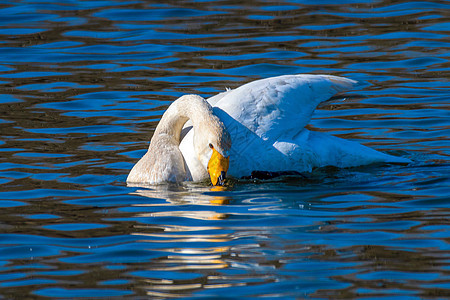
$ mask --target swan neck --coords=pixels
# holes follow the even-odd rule
[[[171,104],[163,115],[161,120],[156,129],[155,134],[166,134],[174,138],[178,145],[180,142],[181,131],[185,123],[189,120],[191,120],[195,128],[212,116],[212,109],[205,99],[196,95],[186,95],[181,97]]]

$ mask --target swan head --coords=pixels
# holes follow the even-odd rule
[[[229,167],[229,156],[226,157],[217,151],[211,143],[210,148],[212,149],[212,153],[211,157],[208,162],[207,168],[212,184],[216,186],[219,185],[224,185],[226,177],[226,173]]]
[[[208,173],[212,184],[215,186],[224,184],[229,165],[229,156],[231,145],[231,139],[229,134],[224,125],[216,115],[207,123],[194,131],[194,143],[199,161],[204,166]]]

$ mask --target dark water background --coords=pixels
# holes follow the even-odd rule
[[[297,298],[446,298],[450,296],[449,206],[450,186],[450,94],[449,89],[450,3],[446,1],[261,1],[27,1],[2,1],[0,5],[0,208],[0,298],[15,299],[57,297],[159,298],[184,297],[255,297],[259,296]],[[347,169],[324,168],[314,171],[308,179],[290,178],[268,182],[235,182],[225,189],[214,191],[206,184],[163,185],[156,188],[127,187],[124,181],[130,168],[145,151],[158,120],[171,101],[186,93],[196,93],[206,97],[255,79],[293,73],[319,73],[345,76],[363,82],[357,89],[327,103],[317,111],[309,127],[368,145],[379,150],[414,160],[407,166],[379,165]]]

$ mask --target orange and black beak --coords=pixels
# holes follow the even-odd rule
[[[208,172],[210,176],[211,182],[214,186],[221,185],[223,185],[225,181],[226,177],[226,173],[229,167],[229,157],[226,157],[226,158],[213,148],[212,147],[213,153],[208,163]]]

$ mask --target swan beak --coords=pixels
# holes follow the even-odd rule
[[[221,185],[223,185],[225,181],[226,175],[229,165],[229,157],[226,157],[226,158],[214,149],[213,148],[213,153],[209,161],[208,166],[208,172],[210,176],[211,181],[214,186]]]

